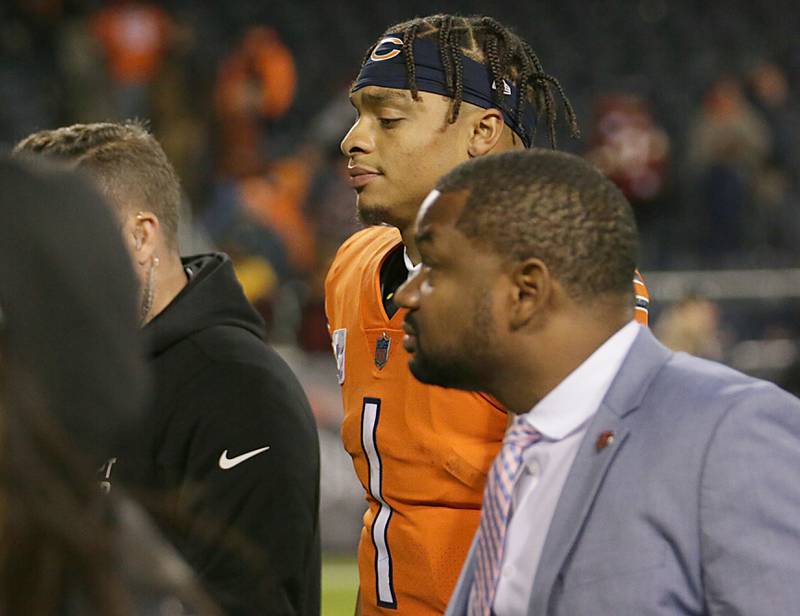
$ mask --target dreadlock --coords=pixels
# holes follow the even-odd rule
[[[571,136],[578,137],[580,133],[575,112],[560,83],[556,78],[546,73],[537,55],[530,46],[515,33],[491,17],[483,16],[466,17],[438,14],[409,20],[388,28],[379,40],[389,33],[402,34],[407,77],[413,99],[418,100],[413,43],[415,39],[436,37],[446,78],[452,100],[448,120],[452,124],[458,119],[463,96],[463,75],[462,54],[487,66],[495,87],[492,92],[495,103],[501,105],[504,95],[502,84],[506,81],[513,82],[521,93],[514,112],[519,118],[526,100],[536,104],[537,109],[543,109],[547,122],[550,145],[556,149],[556,124],[558,115],[553,89],[557,92],[565,109]],[[377,42],[365,53],[362,65],[366,63],[376,46]],[[533,142],[535,135],[526,135]]]

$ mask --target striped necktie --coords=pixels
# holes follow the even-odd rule
[[[475,560],[476,568],[470,596],[468,612],[469,616],[490,616],[498,581],[500,566],[503,556],[505,536],[509,520],[514,482],[520,469],[525,449],[540,440],[541,434],[528,423],[525,415],[521,415],[514,420],[504,439],[502,448],[495,459],[487,480],[483,498]]]

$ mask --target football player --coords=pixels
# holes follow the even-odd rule
[[[349,159],[350,183],[357,193],[358,217],[370,226],[354,235],[340,248],[326,280],[326,309],[344,402],[342,438],[366,493],[367,504],[358,552],[360,586],[357,610],[364,614],[432,615],[444,612],[479,521],[484,478],[502,442],[507,423],[506,411],[487,396],[420,384],[408,370],[408,355],[402,347],[404,310],[398,310],[392,296],[420,260],[412,235],[416,213],[438,178],[466,159],[532,146],[538,121],[543,118],[551,146],[555,147],[556,95],[561,98],[573,136],[579,134],[575,115],[557,80],[545,72],[536,54],[525,41],[492,18],[434,15],[391,26],[368,51],[349,95],[358,117],[340,146]],[[636,288],[637,316],[646,323],[648,293],[639,281]]]

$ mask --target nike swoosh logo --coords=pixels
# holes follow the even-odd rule
[[[249,459],[257,455],[270,449],[270,447],[266,446],[240,455],[233,458],[228,458],[228,452],[227,448],[220,456],[219,461],[219,467],[224,470],[228,470]]]

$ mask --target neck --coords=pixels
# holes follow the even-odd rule
[[[633,316],[628,309],[613,314],[603,313],[586,315],[582,318],[574,314],[569,314],[552,317],[546,329],[510,353],[505,354],[510,359],[505,366],[494,372],[500,375],[500,379],[489,391],[509,409],[516,414],[528,412],[594,353],[601,346],[618,331],[632,320]]]
[[[145,317],[143,325],[149,322],[164,310],[184,288],[188,282],[188,277],[177,254],[171,254],[162,259],[153,274],[153,303],[148,313]]]

